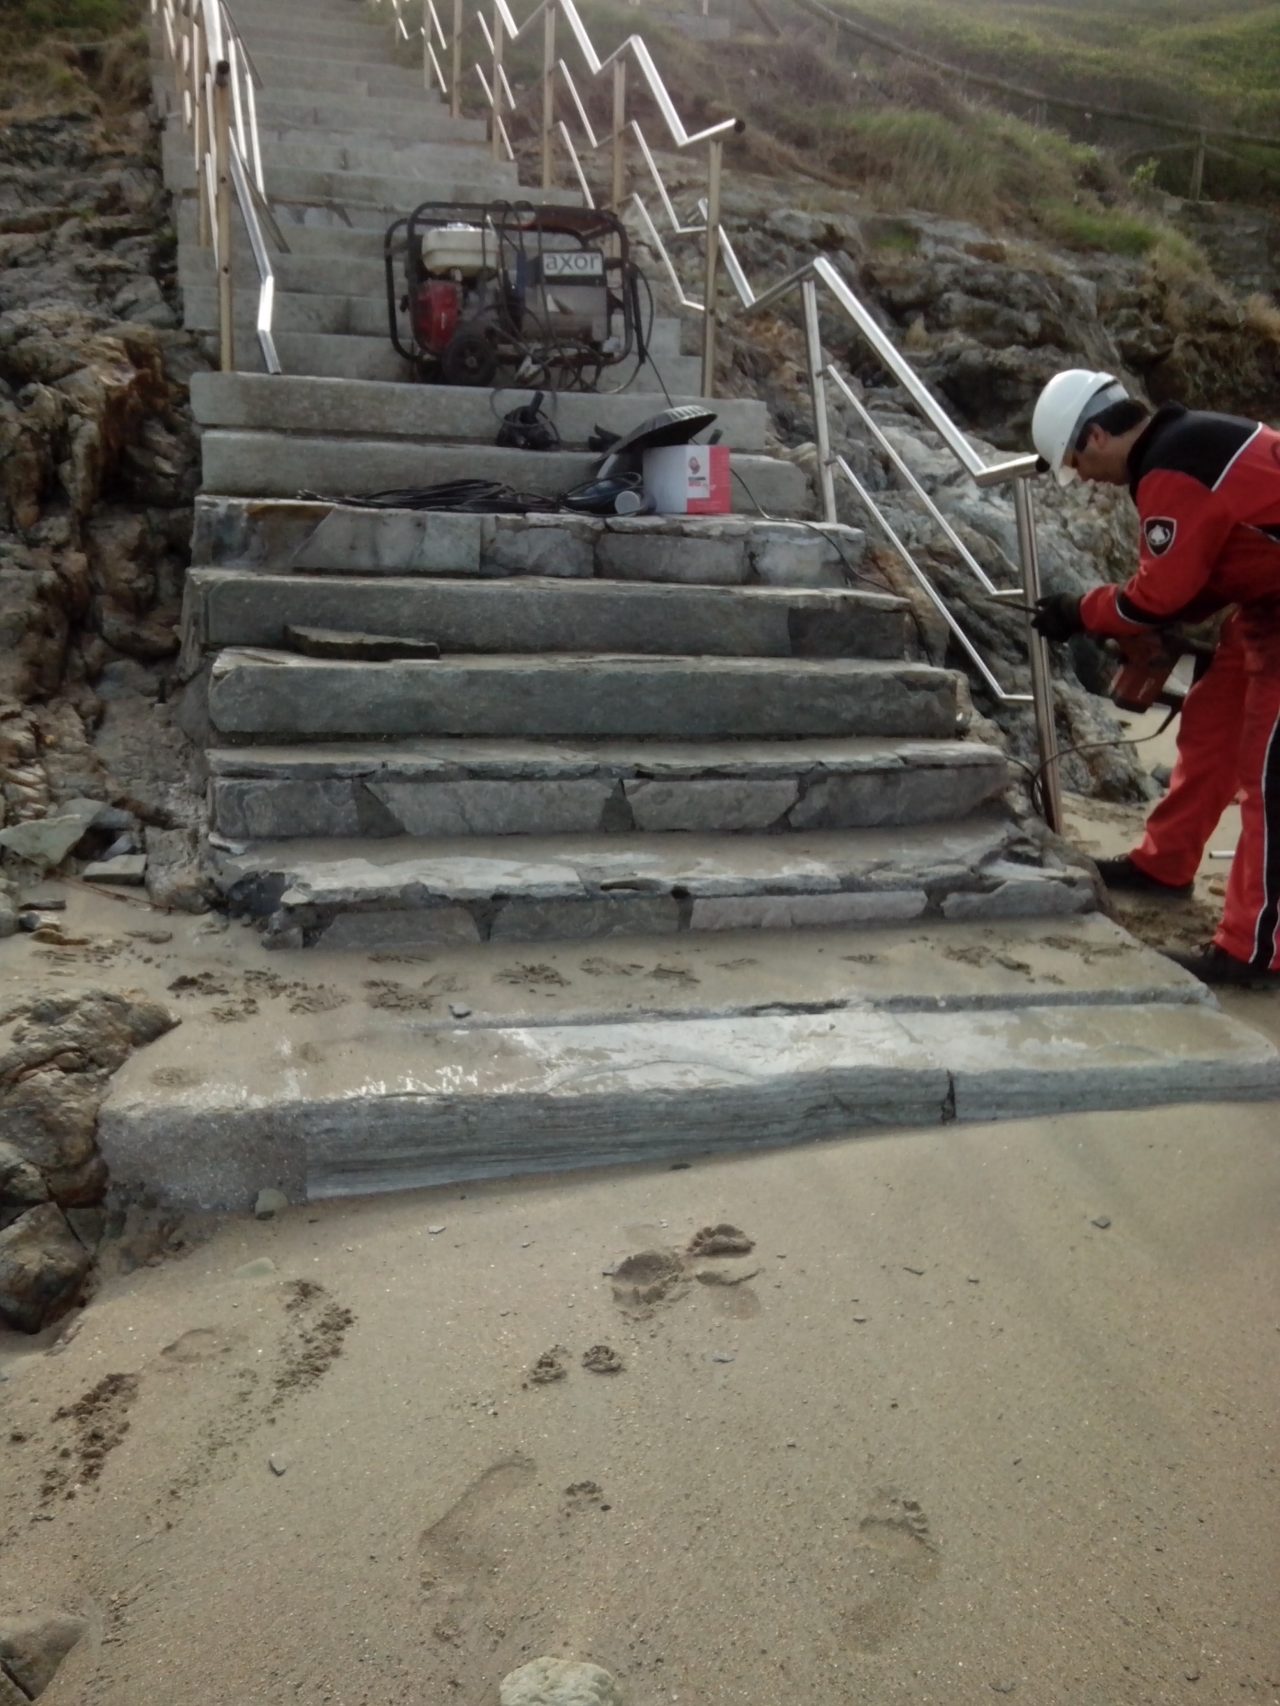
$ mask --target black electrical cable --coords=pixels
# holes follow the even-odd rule
[[[731,465],[731,473],[741,486],[761,518],[766,521],[786,520],[787,524],[804,526],[814,532],[826,542],[834,547],[842,559],[849,584],[860,582],[881,593],[888,591],[882,581],[861,572],[853,565],[834,531],[828,532],[820,524],[804,518],[777,518],[770,515],[758,501],[747,482],[738,469]]]
[[[560,497],[520,491],[501,482],[480,480],[460,480],[423,487],[388,489],[365,494],[333,496],[309,491],[298,492],[299,500],[327,503],[339,507],[401,509],[471,513],[558,513],[563,509]]]
[[[1167,730],[1182,708],[1179,704],[1169,708],[1168,713],[1158,728],[1148,735],[1139,737],[1126,736],[1114,737],[1099,741],[1079,743],[1056,750],[1052,756],[1034,768],[1016,758],[1012,760],[1028,777],[1028,793],[1033,810],[1045,815],[1045,801],[1042,778],[1049,765],[1071,755],[1123,746],[1138,746],[1158,738]]]

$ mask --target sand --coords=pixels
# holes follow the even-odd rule
[[[1280,1120],[1267,1106],[1180,1109],[896,1133],[738,1159],[494,1183],[182,1224],[154,1245],[140,1226],[130,1247],[144,1264],[106,1279],[90,1308],[41,1340],[0,1337],[0,1607],[57,1606],[86,1614],[92,1629],[42,1699],[49,1706],[443,1706],[494,1706],[502,1675],[540,1653],[591,1659],[618,1675],[630,1705],[976,1706],[997,1696],[1054,1706],[1280,1701],[1280,1264],[1276,1253]],[[120,946],[99,969],[173,981],[166,954],[183,951],[189,976],[225,977],[226,939],[179,920],[171,944],[127,935],[155,923],[117,903]],[[369,992],[276,972],[291,987],[258,996],[272,1017],[328,988],[354,1002]],[[211,1007],[253,997],[241,979],[173,998]],[[1236,996],[1232,1007],[1280,1037],[1275,998]],[[698,1231],[729,1226],[744,1235],[737,1254],[712,1254]],[[84,981],[72,949],[44,965]],[[391,965],[387,981],[422,988],[417,972]],[[561,1377],[533,1378],[548,1355]]]
[[[308,1706],[492,1706],[501,1675],[539,1653],[589,1658],[618,1674],[632,1703],[979,1702],[1002,1690],[1041,1705],[1280,1700],[1280,1532],[1275,1217],[1280,1171],[1274,1108],[1104,1116],[910,1133],[663,1171],[613,1171],[374,1199],[183,1228],[187,1246],[106,1285],[63,1344],[3,1343],[0,1605],[26,1601],[84,1610],[94,1629],[45,1697],[50,1706],[227,1706],[296,1700]],[[685,1270],[759,1271],[738,1285],[675,1283],[644,1304],[605,1271],[646,1250],[681,1256],[699,1227],[729,1221],[755,1240],[750,1256],[684,1258]],[[549,1347],[563,1347],[564,1378],[535,1384],[530,1372]],[[581,1365],[602,1344],[625,1364],[605,1377]]]

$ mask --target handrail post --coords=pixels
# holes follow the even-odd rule
[[[501,159],[501,119],[503,40],[504,33],[500,5],[495,0],[493,24],[493,53],[491,99],[491,153],[494,160]]]
[[[450,115],[455,119],[461,117],[461,78],[463,43],[463,0],[454,0],[452,27],[450,89]]]
[[[431,86],[431,29],[430,0],[423,0],[422,9],[423,67],[424,90],[429,90]]]
[[[556,6],[553,0],[544,13],[542,133],[541,188],[547,192],[552,186],[554,174],[553,140],[554,135],[556,45]]]
[[[704,315],[702,361],[702,395],[711,399],[715,394],[717,303],[719,265],[719,238],[723,144],[718,136],[708,144],[708,167],[704,291]]]
[[[1044,819],[1051,831],[1060,833],[1063,826],[1060,772],[1048,645],[1031,627],[1028,616],[1028,640],[1038,753],[1040,764],[1039,776]],[[1032,494],[1028,477],[1019,477],[1012,482],[1023,583],[1024,600],[1028,610],[1033,610],[1041,591]]]
[[[815,438],[819,468],[819,483],[824,521],[832,524],[838,520],[826,396],[826,380],[821,344],[816,280],[809,276],[802,284],[802,298],[807,360],[815,422]]]
[[[625,59],[617,58],[613,66],[613,111],[611,207],[616,214],[623,205],[626,187],[626,162],[625,147],[627,91],[627,69]]]
[[[1201,130],[1196,145],[1193,160],[1189,199],[1193,202],[1199,202],[1203,197],[1203,190],[1206,153],[1206,134]]]
[[[230,69],[228,62],[220,61],[215,70],[213,96],[213,124],[216,155],[216,213],[220,348],[220,367],[223,372],[235,371],[235,344],[231,212]]]
[[[208,72],[207,45],[203,29],[199,29],[195,35],[196,61],[196,74],[193,79],[193,88],[195,95],[194,118],[194,150],[197,184],[197,240],[200,247],[209,248],[212,242],[212,221],[205,161],[210,145],[209,116],[205,93]]]

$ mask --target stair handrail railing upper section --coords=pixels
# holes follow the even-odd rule
[[[1061,787],[1048,648],[1027,622],[1026,632],[1031,680],[1030,694],[1010,691],[1000,682],[955,614],[843,453],[833,448],[827,386],[834,386],[989,599],[1018,600],[1029,614],[1041,590],[1031,481],[1040,467],[1034,454],[987,462],[833,263],[821,253],[757,295],[746,277],[727,234],[721,234],[727,271],[740,301],[733,317],[746,319],[771,308],[793,293],[800,294],[809,384],[814,413],[818,483],[825,522],[838,521],[837,478],[848,486],[885,536],[994,697],[1005,704],[1029,703],[1034,711],[1040,763],[1037,780],[1046,821],[1055,832],[1062,827]],[[824,354],[820,334],[820,288],[824,306],[836,306],[902,388],[960,466],[981,488],[1012,482],[1022,584],[1012,589],[997,586],[873,417],[849,377]]]
[[[461,115],[464,49],[469,23],[482,48],[470,67],[488,111],[490,147],[495,159],[515,160],[510,120],[521,108],[522,96],[512,89],[505,65],[505,49],[542,23],[541,111],[534,119],[541,138],[541,189],[547,193],[555,187],[557,151],[566,157],[574,186],[589,207],[598,205],[583,160],[610,146],[610,206],[619,213],[630,209],[659,259],[680,307],[703,315],[702,390],[714,394],[716,315],[714,311],[722,263],[720,212],[724,141],[744,129],[743,121],[732,117],[693,131],[686,125],[643,37],[633,32],[610,53],[599,53],[574,0],[541,0],[518,22],[507,0],[482,0],[467,19],[463,0],[454,0],[446,25],[435,0],[422,0],[421,23],[407,21],[412,0],[382,0],[390,5],[398,40],[421,40],[424,83],[439,88],[455,117]],[[706,190],[683,218],[660,170],[656,150],[664,148],[682,152],[706,149]],[[701,238],[701,297],[689,294],[671,249],[674,241]],[[611,83],[612,117],[608,130],[598,134],[588,114],[581,89],[603,78]],[[648,94],[660,116],[663,140],[653,145],[631,105],[632,89]],[[563,19],[576,52],[577,75],[558,47],[558,20]],[[633,152],[647,180],[647,194],[630,182]]]
[[[267,209],[257,114],[257,93],[262,80],[223,0],[150,0],[151,17],[158,23],[162,49],[174,80],[175,107],[193,149],[196,182],[198,243],[213,252],[218,281],[219,363],[223,372],[236,369],[232,195],[238,205],[259,278],[255,328],[267,372],[282,372],[272,330],[276,280],[262,226]]]

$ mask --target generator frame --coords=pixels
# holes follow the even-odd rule
[[[636,271],[631,261],[629,239],[622,221],[611,210],[519,202],[478,203],[428,200],[391,223],[384,236],[384,265],[390,338],[394,348],[421,379],[441,369],[443,352],[426,348],[418,338],[412,310],[420,292],[436,275],[428,272],[423,259],[423,234],[455,225],[477,226],[494,244],[493,284],[508,313],[462,315],[457,336],[472,330],[482,334],[493,344],[494,368],[489,384],[500,366],[518,366],[541,357],[550,367],[581,375],[589,366],[598,373],[624,363],[644,347]],[[523,338],[513,318],[519,307],[505,266],[508,247],[527,257],[565,249],[564,238],[573,239],[581,250],[597,250],[603,255],[604,273],[602,284],[610,339],[616,319],[622,320],[618,348],[607,351],[573,339],[567,346],[552,339]],[[396,287],[397,262],[403,263],[404,295]],[[544,236],[561,239],[551,250],[542,245]]]

